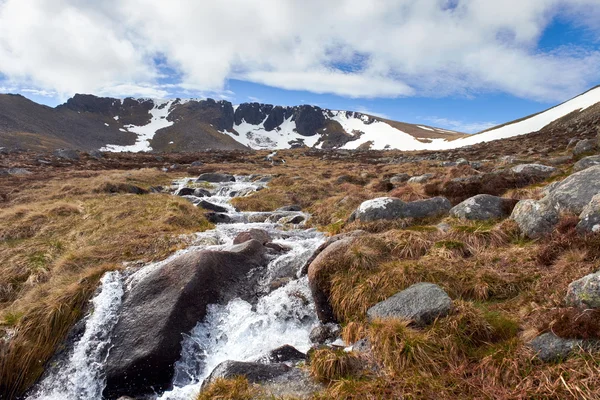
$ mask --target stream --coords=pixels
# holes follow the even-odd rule
[[[186,252],[202,250],[228,250],[237,234],[253,228],[267,231],[274,242],[290,250],[271,259],[257,289],[261,296],[254,305],[240,299],[235,299],[226,304],[209,304],[207,316],[189,332],[182,333],[182,351],[175,367],[172,390],[157,394],[151,398],[165,400],[191,400],[199,392],[202,382],[218,364],[226,360],[245,361],[256,361],[272,350],[287,344],[305,353],[311,346],[308,334],[318,322],[306,276],[299,277],[300,269],[325,239],[324,235],[314,229],[305,229],[303,225],[308,216],[300,211],[254,212],[239,212],[229,203],[233,197],[246,196],[267,186],[265,180],[253,180],[246,176],[236,176],[236,182],[215,183],[201,186],[213,194],[202,199],[227,209],[226,213],[232,223],[218,224],[214,230],[197,233],[192,244],[163,261],[104,274],[91,302],[88,314],[78,324],[77,332],[68,342],[65,350],[53,359],[39,383],[34,387],[27,398],[31,400],[66,400],[101,399],[105,384],[104,365],[111,346],[110,340],[111,332],[118,320],[124,296],[142,277]],[[176,191],[189,185],[194,179],[187,178],[175,182],[171,190]],[[276,289],[269,285],[278,279],[282,282]],[[202,200],[192,196],[185,196],[196,204]],[[286,223],[292,220],[302,222],[294,225]]]

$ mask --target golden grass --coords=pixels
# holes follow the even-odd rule
[[[185,244],[186,239],[181,235],[211,228],[201,211],[185,200],[166,194],[149,194],[139,195],[118,193],[108,194],[103,190],[112,178],[115,186],[132,185],[145,189],[157,183],[168,183],[168,177],[156,171],[143,170],[131,172],[112,172],[99,175],[70,177],[69,184],[60,179],[39,183],[16,194],[14,203],[0,210],[0,264],[3,270],[0,279],[0,331],[13,330],[15,335],[0,350],[0,395],[9,398],[28,388],[43,372],[44,364],[52,355],[73,324],[80,317],[103,272],[121,268],[124,261],[150,261],[162,259]]]
[[[310,373],[313,378],[320,382],[327,383],[336,380],[350,377],[360,371],[362,362],[356,354],[339,349],[322,348],[314,351],[310,357]]]
[[[258,387],[251,385],[245,377],[238,377],[233,379],[227,379],[219,378],[213,383],[203,390],[196,398],[196,400],[250,400],[255,399],[262,393]]]

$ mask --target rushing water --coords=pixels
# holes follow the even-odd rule
[[[255,361],[277,347],[288,344],[306,352],[310,346],[309,333],[317,321],[306,277],[298,277],[299,270],[324,240],[323,235],[315,230],[302,228],[302,223],[293,227],[279,223],[287,218],[306,215],[300,212],[254,213],[239,212],[229,203],[232,197],[247,195],[266,186],[265,182],[252,182],[246,177],[236,177],[236,182],[214,184],[210,190],[214,196],[204,199],[225,208],[235,224],[218,224],[215,229],[197,234],[194,244],[163,261],[147,265],[136,271],[110,272],[105,275],[90,307],[91,311],[84,319],[84,331],[53,364],[28,398],[32,400],[75,400],[102,399],[104,363],[110,348],[110,333],[118,320],[122,298],[130,288],[151,271],[161,267],[174,258],[186,252],[205,249],[226,250],[239,233],[253,228],[266,230],[275,242],[289,250],[271,259],[258,289],[263,295],[254,306],[240,299],[235,299],[224,305],[210,304],[206,318],[182,336],[182,354],[176,364],[172,390],[157,397],[162,400],[189,400],[198,392],[202,382],[219,363],[226,360]],[[272,290],[269,285],[273,280],[287,277],[279,288]],[[188,184],[188,179],[176,182],[173,189],[181,188]],[[198,202],[196,198],[189,199]]]

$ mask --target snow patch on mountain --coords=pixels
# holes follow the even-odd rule
[[[130,132],[136,133],[138,136],[135,144],[127,146],[112,145],[108,145],[101,149],[101,151],[120,152],[146,152],[151,151],[150,140],[152,140],[158,130],[171,126],[174,122],[166,120],[174,100],[152,100],[154,104],[154,108],[150,110],[151,117],[151,121],[147,124],[143,126],[127,125],[123,127]]]

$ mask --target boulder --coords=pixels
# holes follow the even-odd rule
[[[199,167],[203,166],[203,162],[199,161],[195,161],[190,164],[191,167]]]
[[[301,206],[297,205],[291,205],[287,206],[281,207],[275,210],[275,211],[280,212],[299,212],[302,210]]]
[[[445,291],[437,285],[423,282],[415,284],[368,309],[367,314],[368,318],[372,320],[378,318],[394,318],[410,320],[418,326],[424,326],[430,324],[437,318],[447,316],[450,312],[452,308],[452,301]]]
[[[266,357],[267,361],[271,363],[294,362],[305,360],[307,359],[307,355],[301,352],[292,346],[288,345],[283,345],[269,352],[269,353]]]
[[[234,182],[236,181],[234,176],[230,174],[222,173],[204,173],[199,176],[196,180],[196,182],[209,182],[213,183],[230,182]]]
[[[266,250],[259,241],[251,240],[225,251],[200,251],[187,253],[150,272],[134,284],[124,299],[120,318],[111,335],[111,349],[106,361],[106,386],[102,395],[110,400],[122,395],[139,396],[166,389],[170,386],[174,372],[174,364],[180,358],[182,334],[188,332],[205,317],[208,304],[224,303],[238,297],[251,302],[255,295],[251,290],[255,282],[249,282],[248,273],[254,269],[267,267]]]
[[[396,186],[397,185],[399,185],[408,181],[411,177],[409,174],[405,173],[400,173],[402,174],[398,174],[390,178],[390,183]]]
[[[281,218],[278,222],[282,224],[289,224],[296,225],[301,223],[305,220],[305,216],[301,215],[296,215],[294,216],[288,216]]]
[[[552,205],[560,211],[570,212],[576,214],[581,214],[583,210],[590,202],[594,196],[600,193],[600,165],[593,166],[571,175],[559,183],[552,189],[547,198]]]
[[[292,368],[283,363],[267,364],[255,362],[244,362],[227,360],[217,365],[211,373],[205,380],[202,385],[202,390],[219,378],[224,378],[226,379],[241,376],[245,377],[250,383],[265,383],[271,381],[275,378],[287,373]]]
[[[417,183],[422,184],[420,183],[425,183],[434,177],[434,174],[428,173],[426,174],[425,174],[418,176],[411,177],[408,181],[408,183]]]
[[[598,272],[586,276],[569,284],[566,297],[565,298],[565,303],[569,306],[577,307],[583,309],[591,309],[600,308],[600,273]]]
[[[593,156],[585,157],[580,160],[574,164],[573,169],[573,171],[578,172],[593,166],[600,165],[600,155],[595,155]]]
[[[184,187],[179,189],[178,189],[176,193],[177,196],[192,196],[195,194],[195,190],[194,188]]]
[[[310,341],[315,344],[324,344],[327,342],[336,340],[341,334],[341,328],[338,324],[332,323],[328,323],[326,324],[321,324],[312,329],[309,335]]]
[[[198,206],[204,208],[202,209],[213,211],[219,213],[224,213],[228,212],[228,209],[222,206],[211,203],[205,200],[201,200],[197,205]]]
[[[452,208],[451,204],[445,197],[438,197],[407,203],[397,198],[389,197],[382,197],[363,202],[355,212],[351,216],[350,221],[357,220],[364,222],[368,222],[378,220],[391,220],[403,218],[423,218],[444,215]]]
[[[53,152],[55,157],[67,160],[73,161],[77,161],[81,158],[80,157],[77,151],[69,149],[59,149]]]
[[[15,175],[17,176],[28,175],[32,174],[32,172],[24,168],[10,168],[6,170],[9,175]]]
[[[223,213],[210,212],[212,213],[206,213],[204,214],[208,221],[215,224],[224,223],[232,223],[232,219],[227,214]]]
[[[450,211],[450,215],[457,218],[472,220],[490,220],[503,218],[509,216],[517,202],[516,200],[503,198],[486,194],[481,194],[470,198],[453,207]]]
[[[552,333],[544,333],[531,341],[529,345],[534,351],[539,359],[545,362],[552,362],[561,361],[567,358],[572,353],[578,349],[582,344],[582,340],[560,338]]]
[[[539,238],[551,233],[554,228],[559,221],[559,214],[555,208],[546,201],[522,200],[517,203],[513,210],[511,217],[517,224],[524,235],[532,239]]]
[[[251,229],[241,233],[237,235],[232,244],[240,244],[252,240],[256,240],[263,245],[271,241],[271,237],[265,230],[257,229]]]
[[[101,159],[104,157],[104,153],[102,151],[98,150],[92,150],[88,152],[88,155],[93,158],[97,159]]]
[[[595,195],[582,212],[579,217],[580,221],[577,226],[577,230],[581,233],[596,233],[600,232],[600,194]]]
[[[513,173],[522,175],[526,176],[533,181],[546,179],[553,175],[553,174],[557,172],[557,168],[549,166],[538,164],[521,164],[510,168]]]
[[[597,147],[597,141],[593,139],[586,139],[578,141],[573,150],[573,154],[576,156],[594,151]]]
[[[208,190],[200,188],[196,188],[194,191],[193,195],[197,197],[211,197],[212,195]]]
[[[301,276],[307,275],[310,264],[328,247],[332,244],[340,240],[347,238],[355,238],[366,234],[366,232],[361,230],[357,230],[349,232],[336,235],[329,238],[322,244],[321,244],[305,264],[301,271]]]

